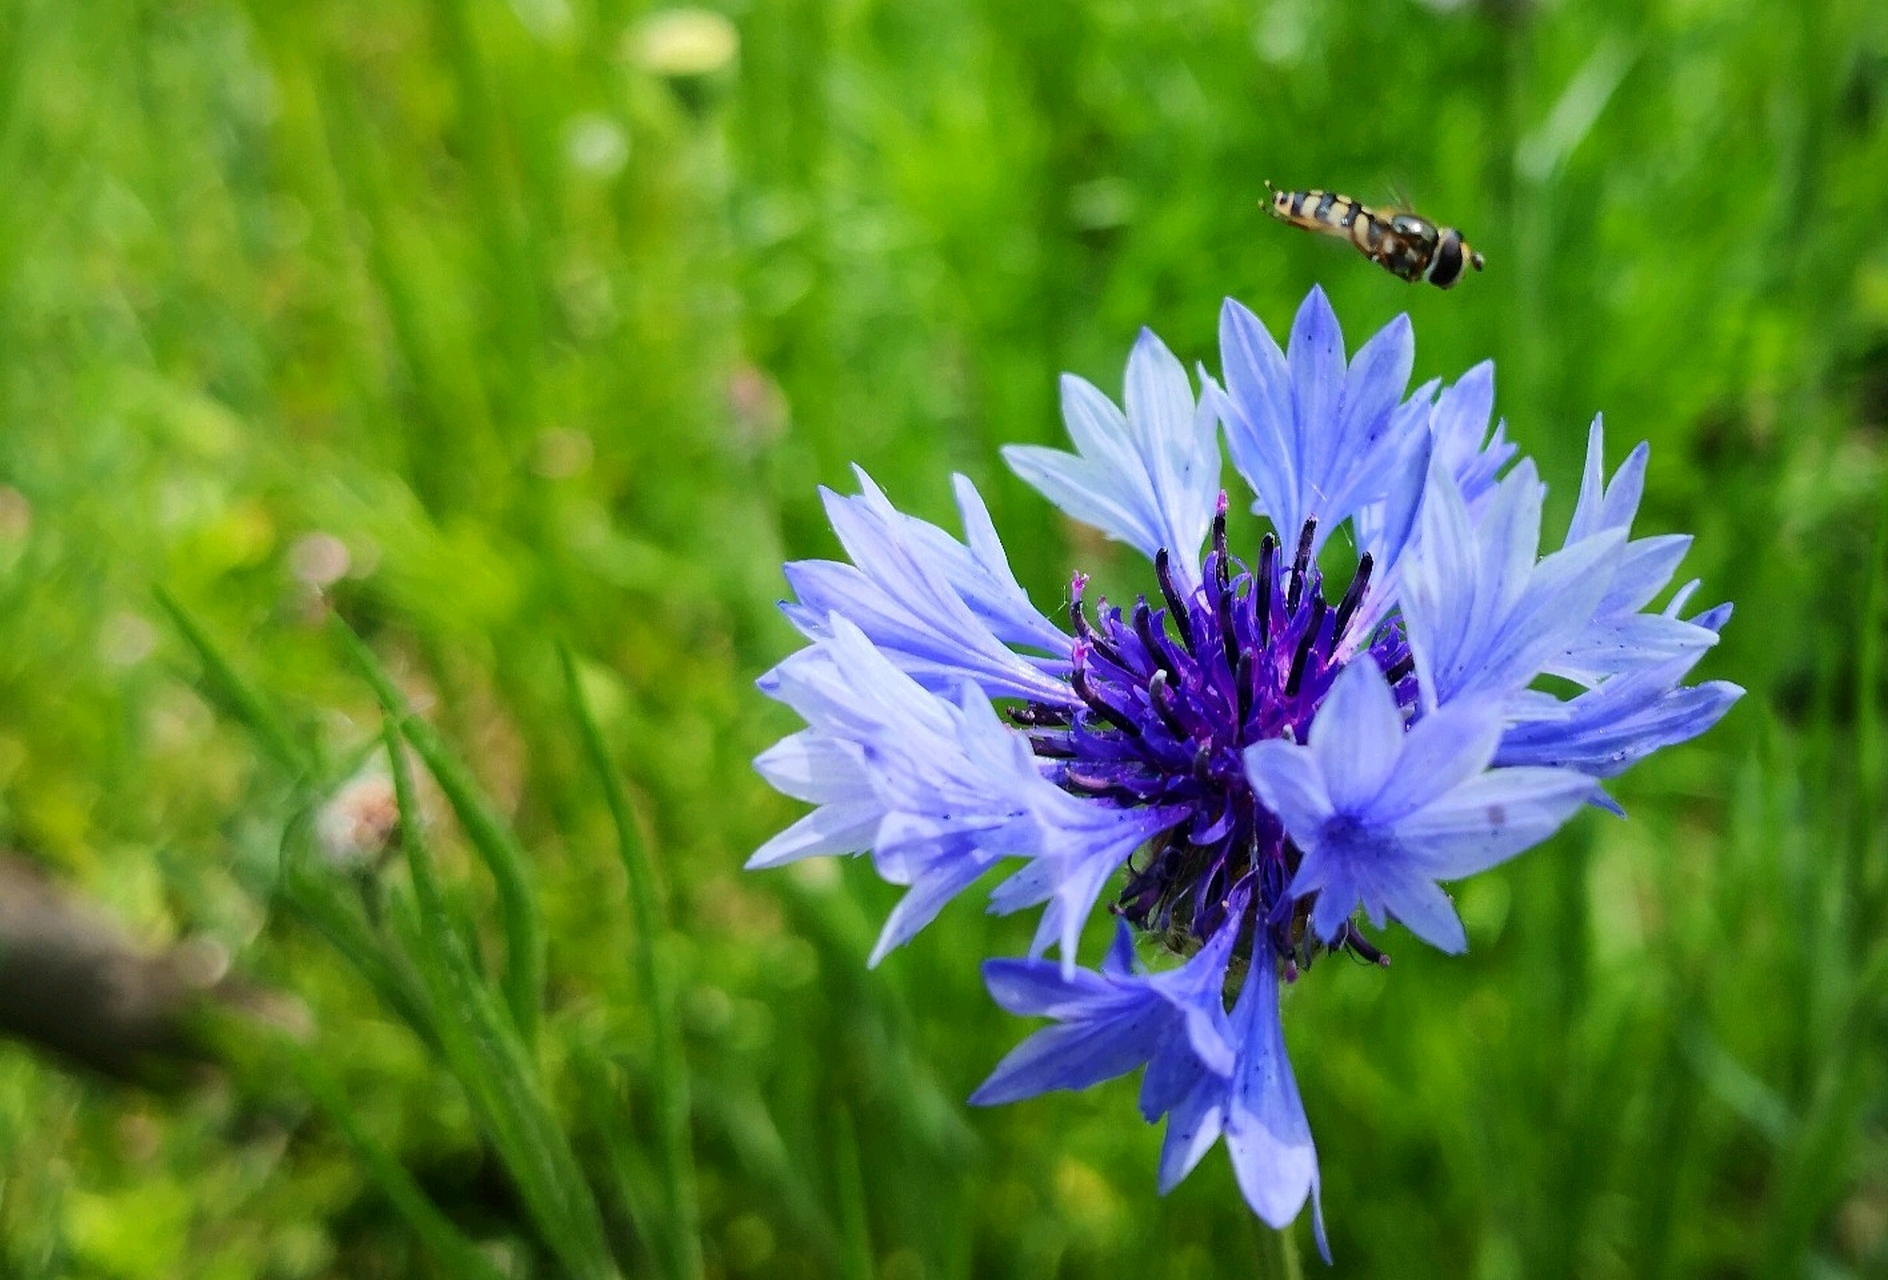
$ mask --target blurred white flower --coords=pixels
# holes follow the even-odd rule
[[[393,783],[383,754],[377,753],[319,809],[315,819],[316,840],[325,858],[336,867],[351,868],[374,863],[393,846],[398,831],[399,811]]]

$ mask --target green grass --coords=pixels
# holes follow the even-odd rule
[[[1614,459],[1641,437],[1654,446],[1641,532],[1695,531],[1688,570],[1739,611],[1703,671],[1751,690],[1720,728],[1620,781],[1628,823],[1596,815],[1459,893],[1472,951],[1452,961],[1391,933],[1392,971],[1324,965],[1288,999],[1288,1035],[1320,1151],[1339,1278],[1888,1275],[1888,768],[1883,735],[1888,568],[1888,11],[1853,0],[1342,6],[1299,0],[1014,5],[756,0],[730,8],[739,54],[679,80],[651,69],[640,7],[558,0],[301,4],[4,0],[0,40],[0,837],[94,897],[146,942],[207,937],[305,1011],[306,1039],[238,1033],[225,1078],[175,1098],[130,1093],[0,1048],[0,1277],[267,1277],[456,1274],[943,1278],[1256,1275],[1276,1261],[1218,1154],[1164,1200],[1130,1083],[983,1112],[962,1100],[1025,1028],[989,1004],[975,962],[1025,946],[1029,922],[989,920],[967,901],[872,973],[862,961],[894,894],[858,863],[743,876],[744,856],[796,813],[747,764],[794,721],[750,685],[795,639],[774,610],[781,559],[833,552],[815,492],[861,463],[907,508],[949,524],[949,472],[975,478],[1036,601],[1058,600],[1074,564],[1138,584],[1132,558],[1073,531],[998,464],[1000,443],[1059,439],[1054,377],[1069,369],[1113,390],[1138,325],[1212,364],[1218,300],[1237,295],[1279,329],[1312,282],[1329,291],[1353,343],[1404,308],[1415,320],[1419,380],[1496,359],[1499,410],[1569,512],[1590,416],[1604,409]],[[1258,205],[1263,179],[1380,199],[1398,187],[1485,252],[1489,270],[1448,294],[1406,287],[1345,250],[1271,224]],[[361,877],[321,860],[311,813],[381,741],[383,701],[415,777],[402,856]],[[324,594],[303,580],[335,544],[349,568]]]

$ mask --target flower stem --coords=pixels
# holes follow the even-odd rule
[[[1259,1224],[1256,1228],[1258,1236],[1257,1246],[1258,1264],[1255,1274],[1263,1280],[1304,1280],[1295,1237],[1291,1226],[1279,1231]]]

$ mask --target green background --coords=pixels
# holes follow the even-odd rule
[[[1113,393],[1138,325],[1212,367],[1218,301],[1237,296],[1280,333],[1314,281],[1329,291],[1353,346],[1403,308],[1415,321],[1418,381],[1497,360],[1497,409],[1551,486],[1549,540],[1569,512],[1590,416],[1606,411],[1614,462],[1639,438],[1654,448],[1638,533],[1696,532],[1685,570],[1738,613],[1700,672],[1751,690],[1719,728],[1619,781],[1628,822],[1597,814],[1458,892],[1472,950],[1448,960],[1392,929],[1393,970],[1324,964],[1287,998],[1287,1033],[1320,1153],[1338,1278],[1888,1275],[1888,867],[1882,655],[1888,575],[1888,8],[1860,0],[1423,4],[763,0],[678,24],[602,0],[279,3],[0,2],[0,835],[153,945],[194,938],[290,1011],[235,1036],[229,1068],[170,1092],[123,1088],[0,1046],[0,1277],[690,1274],[728,1276],[1205,1278],[1295,1267],[1243,1207],[1221,1153],[1163,1200],[1131,1082],[979,1112],[962,1100],[1026,1027],[989,1004],[977,961],[1022,950],[1031,922],[989,920],[969,897],[872,973],[862,961],[894,895],[861,862],[745,876],[742,859],[800,809],[765,788],[747,762],[796,722],[750,683],[796,643],[774,608],[782,559],[835,553],[815,492],[863,464],[903,507],[951,526],[948,473],[974,477],[1035,600],[1053,606],[1075,564],[1145,589],[1135,558],[1068,526],[998,464],[1001,442],[1061,440],[1054,378],[1071,369]],[[372,689],[329,616],[350,622],[516,833],[530,894],[503,898],[504,832],[470,839],[437,789],[424,793],[436,894],[396,855],[379,873],[338,870],[309,853],[308,818],[381,733]],[[1465,232],[1489,265],[1451,293],[1404,285],[1345,249],[1270,223],[1258,203],[1262,180],[1411,202]],[[668,925],[640,930],[605,799],[559,669],[562,640],[646,833]],[[165,589],[255,696],[249,715],[153,592]],[[689,1093],[655,1028],[672,998]],[[693,1183],[669,1133],[688,1106]],[[543,991],[513,961],[543,941]]]

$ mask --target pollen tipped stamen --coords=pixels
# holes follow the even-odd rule
[[[1226,525],[1226,494],[1222,490],[1212,528],[1212,546],[1215,559],[1215,575],[1223,591],[1229,583],[1229,560]]]
[[[1387,968],[1391,962],[1390,956],[1369,942],[1357,929],[1354,924],[1347,921],[1331,949],[1345,949],[1365,962]]]
[[[1321,595],[1314,595],[1309,621],[1296,651],[1285,687],[1287,697],[1296,697],[1301,689],[1311,654],[1316,642],[1326,611],[1326,606]]]
[[[1194,640],[1191,630],[1189,612],[1185,601],[1178,591],[1172,572],[1171,559],[1167,550],[1163,547],[1156,552],[1155,563],[1156,575],[1162,595],[1167,602],[1182,644],[1190,655],[1194,653]]]
[[[1311,554],[1317,526],[1316,516],[1306,520],[1301,532],[1291,571],[1286,604],[1288,613],[1295,613],[1302,598],[1304,585],[1311,562]]]
[[[1148,684],[1148,692],[1150,705],[1163,725],[1177,741],[1184,742],[1191,740],[1191,732],[1178,718],[1175,708],[1176,696],[1169,684],[1167,672],[1157,672]]]
[[[1331,639],[1327,654],[1335,653],[1347,630],[1352,617],[1366,595],[1373,568],[1373,556],[1366,551],[1361,557],[1355,574],[1336,611]]]
[[[1168,650],[1164,630],[1164,620],[1143,602],[1136,607],[1133,616],[1133,626],[1134,632],[1148,656],[1158,669],[1158,673],[1178,680],[1180,674]]]

